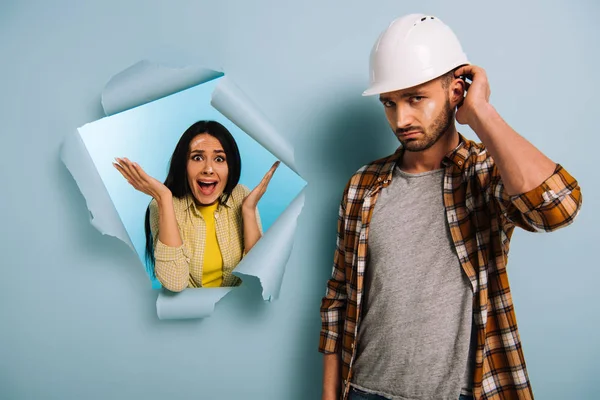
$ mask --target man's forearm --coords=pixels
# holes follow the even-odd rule
[[[338,353],[324,354],[323,373],[323,387],[322,400],[338,400],[341,385],[340,370],[340,356]]]
[[[508,195],[515,195],[524,193],[537,187],[553,174],[557,165],[508,125],[490,103],[478,109],[473,120],[470,125],[492,156],[497,166]]]

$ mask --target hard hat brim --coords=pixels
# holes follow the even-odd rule
[[[376,84],[371,86],[362,93],[362,96],[370,96],[402,90],[418,86],[425,83],[435,80],[447,73],[458,67],[471,64],[466,57],[464,59],[454,62],[450,64],[452,67],[443,68],[444,72],[438,75],[428,79],[421,80],[410,82],[394,82],[392,83],[388,82]]]

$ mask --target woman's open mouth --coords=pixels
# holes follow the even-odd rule
[[[201,193],[204,195],[210,195],[214,192],[217,185],[217,181],[204,181],[198,180],[197,182]]]

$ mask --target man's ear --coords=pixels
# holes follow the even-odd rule
[[[449,100],[453,108],[461,105],[464,99],[466,93],[467,85],[465,81],[460,78],[455,78],[451,83],[448,88],[449,92]]]

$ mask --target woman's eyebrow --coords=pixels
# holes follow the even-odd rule
[[[203,154],[206,152],[206,151],[202,149],[195,149],[190,152],[190,154],[198,153]],[[222,149],[217,149],[212,151],[214,152],[212,153],[224,153],[226,152]]]

